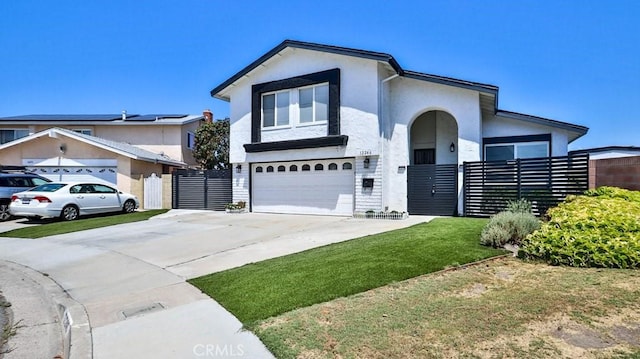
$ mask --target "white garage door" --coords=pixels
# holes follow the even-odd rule
[[[34,173],[52,180],[57,181],[79,182],[83,181],[90,182],[107,182],[115,185],[117,180],[117,174],[116,167],[91,167],[53,166],[38,166],[34,167],[28,167],[27,169]]]
[[[254,212],[336,215],[353,215],[354,181],[353,159],[336,159],[329,160],[285,162],[252,164],[252,208]]]
[[[117,160],[113,159],[79,159],[57,158],[49,159],[24,159],[23,163],[29,171],[50,179],[54,181],[70,181],[105,182],[113,184],[117,184]]]

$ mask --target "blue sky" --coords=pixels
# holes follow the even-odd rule
[[[499,108],[589,126],[589,134],[570,145],[571,149],[613,145],[640,145],[640,117],[636,109],[640,99],[640,1],[497,1],[347,1],[326,0],[321,2],[292,1],[164,0],[57,1],[43,0],[2,0],[0,6],[0,116],[43,114],[119,113],[125,109],[130,113],[201,113],[204,108],[212,108],[216,118],[228,117],[228,104],[209,97],[210,90],[285,39],[292,39],[390,53],[406,69],[495,85],[500,87]]]

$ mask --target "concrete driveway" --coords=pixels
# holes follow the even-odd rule
[[[263,358],[270,355],[259,340],[250,333],[241,330],[241,323],[214,301],[187,283],[186,279],[332,243],[399,228],[430,220],[430,217],[412,217],[402,221],[357,219],[341,217],[262,214],[228,214],[219,212],[174,210],[145,222],[139,222],[33,240],[0,238],[0,259],[18,263],[46,274],[84,308],[88,317],[88,324],[75,319],[73,326],[77,336],[87,336],[86,326],[90,326],[91,337],[84,340],[89,342],[75,347],[81,354],[84,345],[97,358],[151,357],[156,358],[185,358],[237,356]]]

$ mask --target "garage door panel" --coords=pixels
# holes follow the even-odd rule
[[[106,183],[116,184],[117,178],[117,171],[116,167],[83,167],[61,166],[32,166],[26,168],[30,171],[54,181],[81,182],[108,182]]]
[[[254,170],[252,181],[252,207],[255,212],[291,213],[302,214],[353,215],[354,175],[352,170],[342,170],[341,164],[352,160],[330,160],[328,161],[294,162],[286,164],[287,172],[255,172],[256,165],[253,166]],[[311,164],[312,171],[289,171],[291,163],[297,165],[300,170],[303,164]],[[334,162],[339,162],[338,170],[327,170],[328,164]],[[316,163],[321,163],[325,166],[323,171],[313,169]],[[270,165],[277,169],[278,164],[259,164],[265,169]]]

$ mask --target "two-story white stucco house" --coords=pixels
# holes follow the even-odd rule
[[[371,210],[407,211],[413,214],[436,214],[451,215],[462,210],[462,164],[466,161],[493,160],[566,155],[568,144],[586,133],[587,127],[498,109],[498,90],[495,86],[405,70],[388,54],[326,45],[286,40],[213,89],[211,96],[230,102],[230,160],[234,167],[233,201],[247,201],[254,212],[264,212],[345,215]]]

